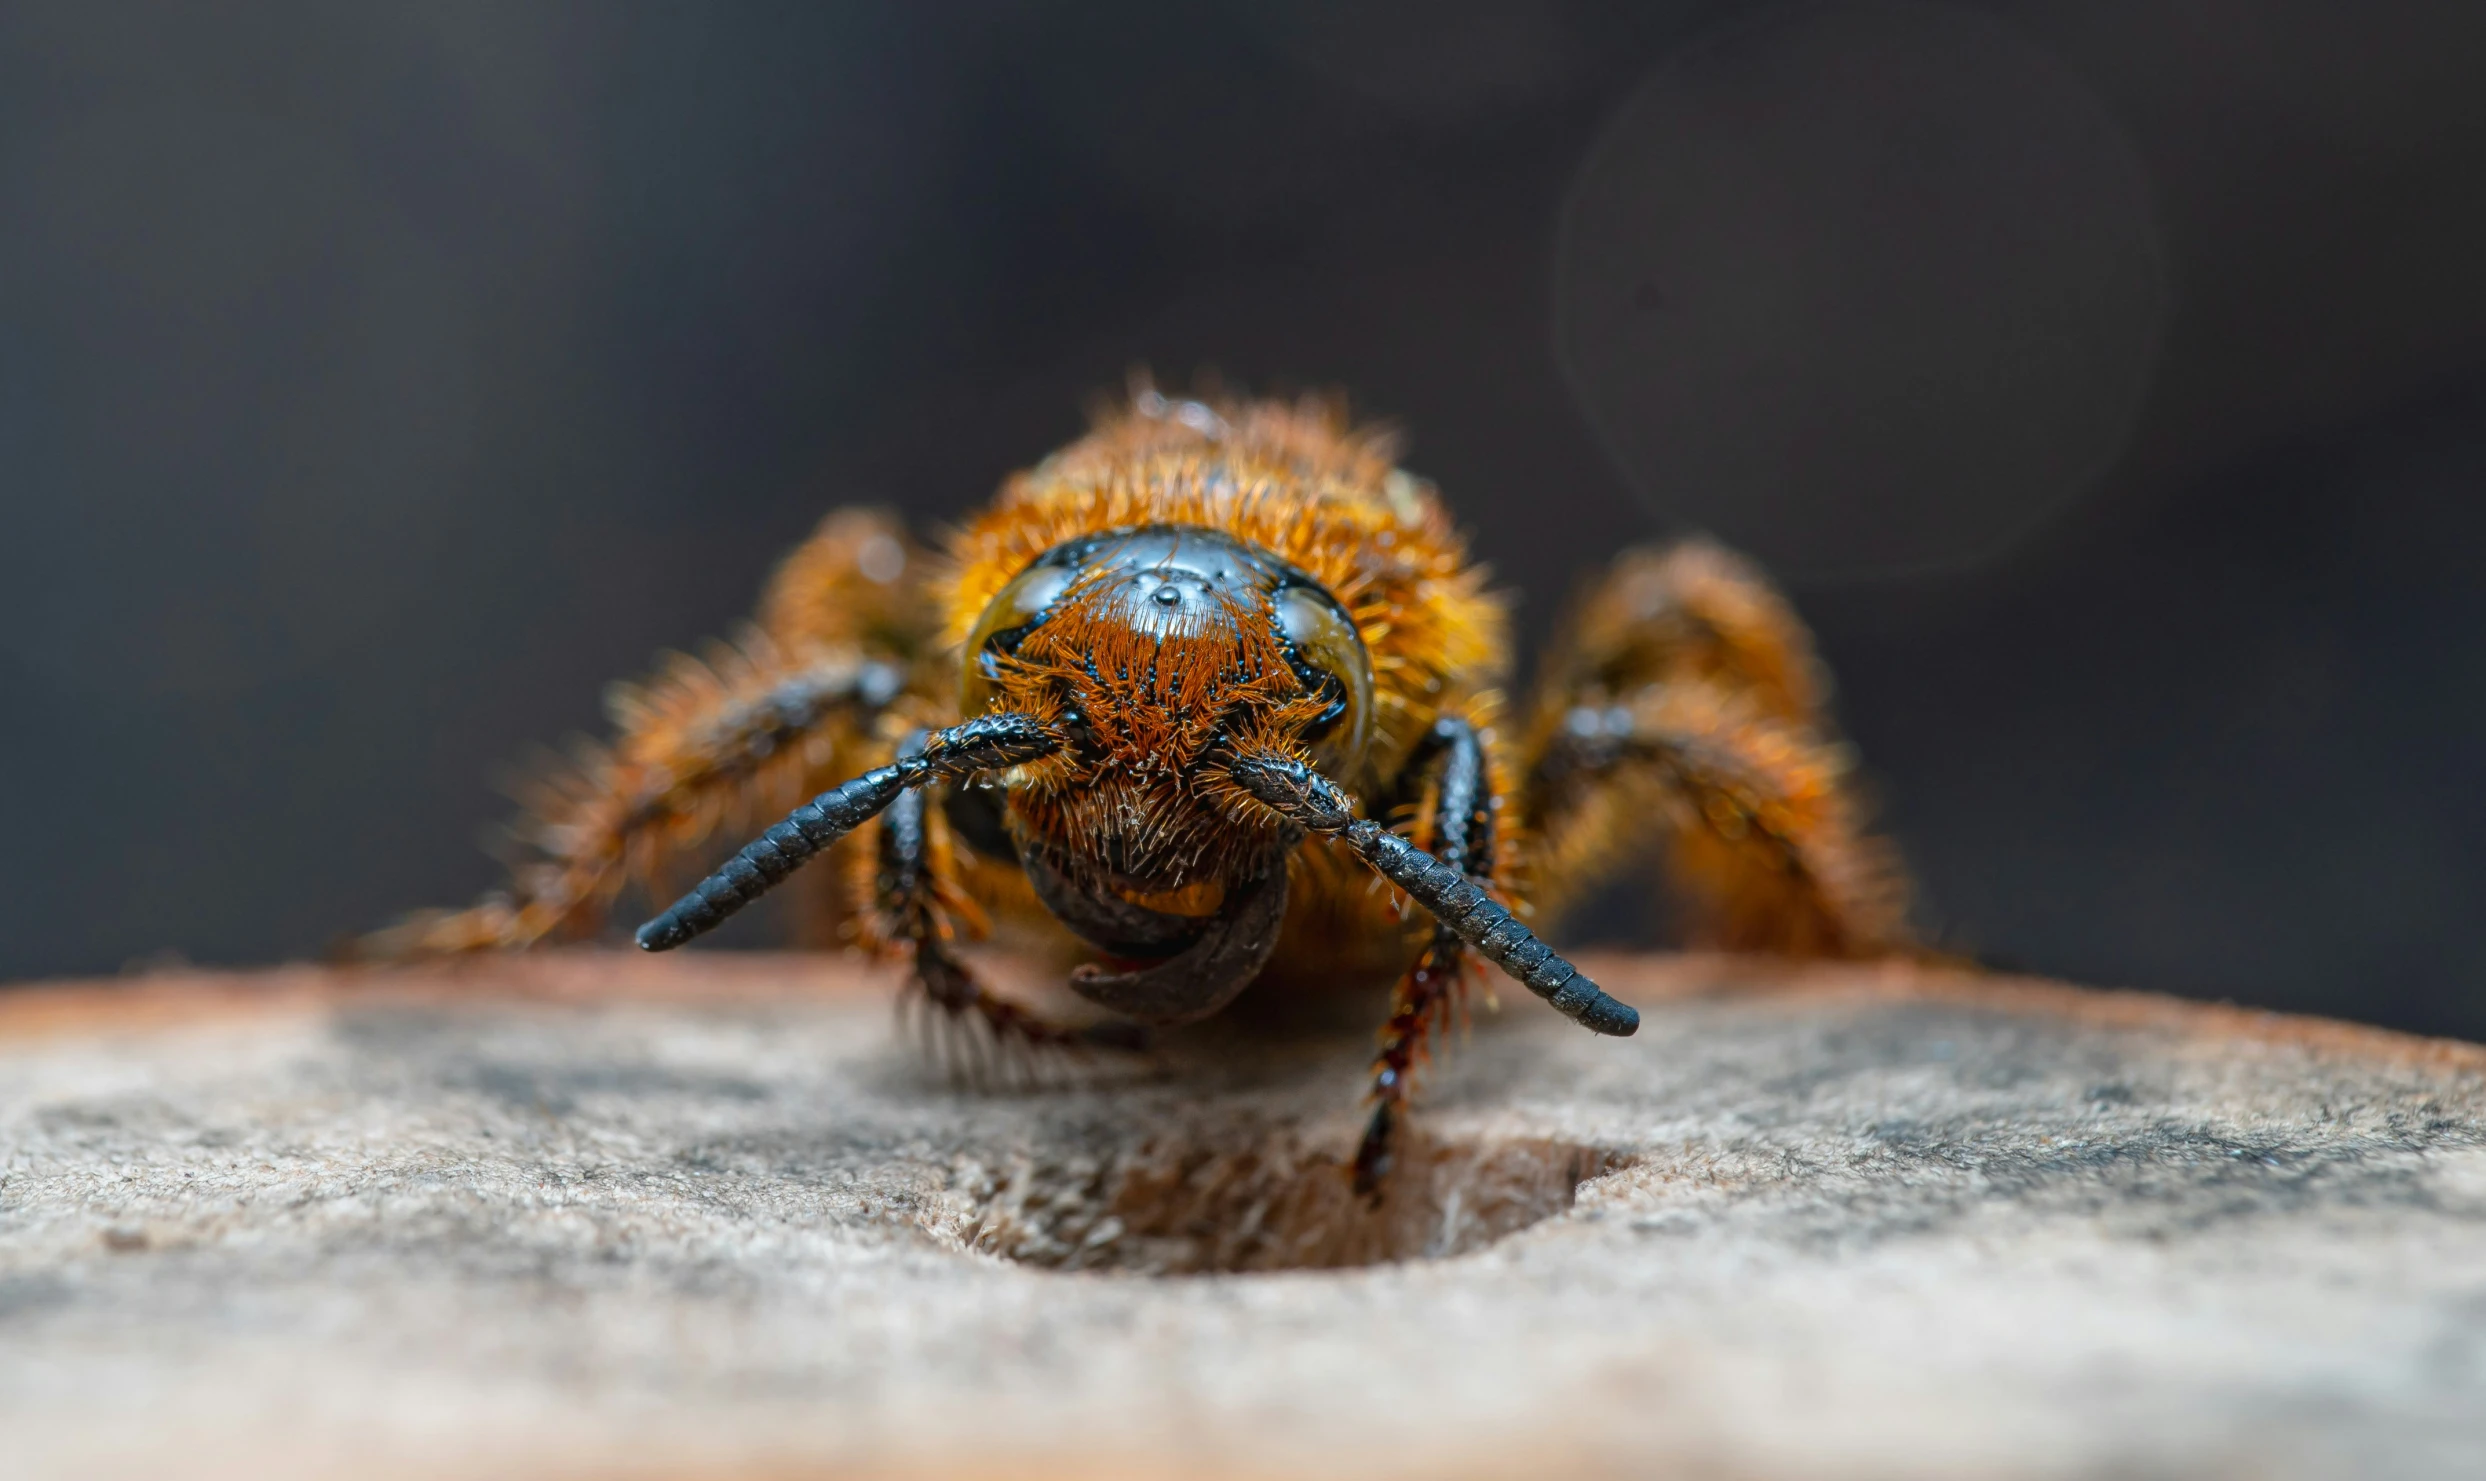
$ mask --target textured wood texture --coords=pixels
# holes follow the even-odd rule
[[[1518,995],[1436,1078],[1416,1167],[1378,1215],[1347,1201],[1333,1162],[1352,1141],[1361,1037],[1182,1045],[1177,1077],[998,1095],[945,1090],[893,1033],[884,979],[836,962],[691,953],[666,962],[587,954],[356,979],[307,970],[25,990],[0,996],[0,1473],[303,1476],[1495,1476],[1525,1474],[1859,1477],[2445,1476],[2486,1474],[2486,1050],[2310,1021],[2034,984],[1885,971],[1775,969],[1688,958],[1592,964],[1648,1020],[1638,1039],[1600,1042]]]

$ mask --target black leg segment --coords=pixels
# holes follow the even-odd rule
[[[1446,1025],[1465,973],[1466,943],[1455,929],[1437,921],[1432,939],[1397,987],[1373,1065],[1372,1111],[1352,1167],[1354,1190],[1367,1198],[1378,1196],[1396,1154],[1396,1127],[1429,1034]],[[1473,726],[1461,717],[1440,719],[1410,760],[1407,775],[1432,783],[1433,803],[1428,829],[1433,859],[1473,880],[1490,880],[1494,858],[1494,806],[1482,743]]]
[[[891,939],[901,944],[910,957],[916,984],[947,1022],[981,1024],[995,1047],[1005,1052],[1013,1046],[1076,1049],[1096,1047],[1130,1049],[1143,1046],[1145,1037],[1132,1025],[1112,1022],[1081,1028],[1055,1025],[992,993],[953,949],[932,853],[930,806],[925,790],[912,789],[901,792],[882,812],[874,886],[875,906]],[[933,738],[918,730],[899,743],[899,764],[927,752]],[[953,1070],[992,1064],[966,1054],[973,1045],[947,1040]]]

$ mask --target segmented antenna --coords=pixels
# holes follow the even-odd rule
[[[1059,747],[1059,738],[1030,715],[1007,713],[982,717],[928,736],[922,751],[875,769],[818,796],[750,843],[659,916],[638,928],[635,940],[642,949],[653,952],[673,949],[711,930],[783,880],[800,865],[883,811],[904,792],[932,781],[1012,766],[1047,755]]]
[[[1570,1019],[1599,1034],[1628,1037],[1639,1028],[1638,1011],[1612,998],[1463,874],[1371,820],[1352,817],[1352,803],[1341,789],[1300,762],[1273,757],[1245,756],[1229,764],[1229,774],[1249,793],[1306,829],[1340,837],[1371,867],[1395,884],[1476,951]]]
[[[639,928],[634,939],[642,949],[653,952],[673,949],[709,931],[783,880],[803,863],[888,807],[900,794],[929,775],[930,765],[918,757],[876,769],[816,797],[751,842],[663,913]]]

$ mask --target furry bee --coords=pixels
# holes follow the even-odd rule
[[[1576,608],[1507,739],[1496,722],[1511,659],[1505,612],[1430,484],[1399,468],[1389,434],[1351,424],[1339,400],[1174,399],[1142,384],[1080,440],[1016,476],[934,556],[883,513],[840,511],[783,562],[741,637],[609,697],[618,740],[544,781],[529,799],[511,888],[465,911],[414,917],[370,943],[387,957],[516,948],[594,931],[627,883],[649,890],[720,832],[774,822],[636,934],[650,952],[682,946],[827,854],[798,884],[804,940],[852,939],[899,960],[937,1013],[1013,1045],[1121,1045],[1130,1026],[1181,1024],[1215,1013],[1256,982],[1397,984],[1372,1067],[1370,1119],[1351,1172],[1368,1197],[1382,1186],[1416,1074],[1481,958],[1594,1033],[1630,1035],[1639,1019],[1539,939],[1537,928],[1632,856],[1659,851],[1693,938],[1726,949],[1856,957],[1904,944],[1905,884],[1888,846],[1864,833],[1809,636],[1785,600],[1743,560],[1701,540],[1623,554]],[[957,949],[998,916],[1050,930],[1088,957],[1068,985],[1115,1016],[1100,1027],[1057,1026],[985,987]]]

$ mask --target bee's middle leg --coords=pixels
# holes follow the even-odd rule
[[[1469,949],[1455,930],[1438,924],[1415,964],[1398,983],[1373,1065],[1372,1111],[1353,1163],[1354,1189],[1361,1197],[1376,1198],[1394,1160],[1405,1108],[1432,1032],[1447,1028],[1468,969]],[[1464,718],[1444,718],[1424,742],[1411,773],[1432,772],[1434,782],[1429,834],[1432,855],[1480,885],[1490,885],[1495,859],[1495,813],[1492,776],[1476,729]]]

